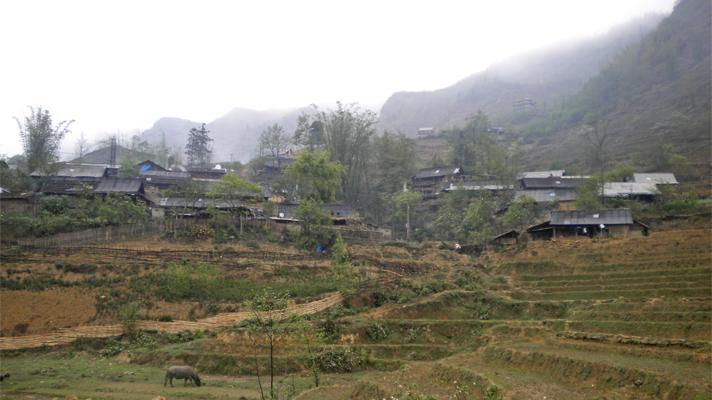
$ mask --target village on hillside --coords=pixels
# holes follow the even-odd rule
[[[0,207],[5,217],[22,214],[36,219],[56,199],[62,199],[70,209],[78,198],[100,199],[110,196],[130,201],[145,210],[145,215],[134,222],[176,220],[209,223],[216,219],[215,212],[237,215],[254,226],[261,223],[274,229],[284,230],[283,224],[300,225],[297,213],[299,194],[274,183],[294,162],[297,151],[262,157],[251,176],[252,182],[219,164],[191,167],[180,165],[163,166],[150,158],[131,164],[127,167],[117,162],[117,152],[125,160],[137,160],[151,155],[119,146],[114,139],[108,147],[98,149],[74,160],[53,164],[51,172],[33,171],[30,175],[36,190],[27,192],[13,192],[2,188]],[[402,193],[416,194],[417,198],[412,204],[413,209],[428,209],[433,216],[447,202],[448,196],[455,197],[461,195],[496,199],[497,207],[492,209],[486,219],[501,217],[513,206],[529,208],[529,217],[503,232],[493,232],[477,245],[518,243],[521,234],[535,240],[568,237],[627,237],[631,235],[647,235],[650,227],[633,215],[630,204],[654,204],[677,193],[679,184],[674,174],[669,172],[631,172],[615,181],[595,182],[592,176],[568,175],[565,170],[523,171],[511,180],[470,174],[463,167],[449,165],[418,169],[402,186]],[[410,239],[411,231],[407,220],[405,226],[377,225],[361,217],[356,208],[344,201],[332,202],[322,204],[322,211],[345,237],[385,240]],[[601,198],[599,208],[576,206],[583,187],[595,184],[593,196]],[[453,237],[439,237],[434,233],[427,240],[449,240]],[[57,228],[56,233],[72,230],[71,226]],[[17,167],[6,163],[1,167],[9,170]],[[5,241],[14,229],[6,229]],[[112,224],[124,224],[130,221],[117,221]],[[465,242],[457,246],[466,246],[473,244]],[[434,221],[426,221],[424,225],[432,225]],[[459,213],[463,214],[468,210],[460,208]],[[590,190],[582,195],[591,196]]]
[[[712,400],[712,1],[704,0],[601,2],[211,2],[37,1],[0,3],[0,33],[9,56],[0,75],[0,328],[0,400],[572,400]]]

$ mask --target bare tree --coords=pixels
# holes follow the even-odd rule
[[[609,129],[610,121],[604,120],[596,122],[593,126],[588,127],[584,133],[585,148],[590,166],[597,172],[596,180],[598,184],[597,190],[603,203],[603,189],[605,182],[604,175],[610,161],[610,144],[611,134]]]
[[[75,154],[78,158],[82,158],[89,150],[89,145],[84,135],[84,132],[81,132],[80,137],[77,139],[75,147]]]
[[[277,167],[280,168],[280,160],[279,155],[285,152],[290,143],[290,137],[285,133],[284,128],[280,125],[275,123],[275,124],[269,126],[260,134],[260,145],[261,153],[266,150],[270,156],[274,158]]]

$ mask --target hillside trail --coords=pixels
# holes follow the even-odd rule
[[[81,326],[61,329],[51,333],[11,337],[0,337],[0,350],[15,350],[48,346],[56,346],[69,344],[80,338],[103,338],[121,336],[124,331],[122,324],[109,325]],[[147,321],[137,321],[136,328],[140,330],[155,331],[166,333],[177,333],[183,331],[213,330],[222,327],[235,325],[249,318],[253,313],[245,310],[240,312],[224,313],[195,321],[175,321],[169,322]],[[308,315],[317,313],[325,310],[342,302],[344,298],[340,292],[333,292],[321,299],[312,302],[300,304],[290,304],[284,311],[273,314],[277,319],[285,319],[292,315]]]

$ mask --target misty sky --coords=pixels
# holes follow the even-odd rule
[[[28,105],[44,106],[52,112],[56,120],[75,119],[73,134],[65,139],[63,158],[69,157],[80,131],[91,139],[119,131],[127,135],[149,128],[159,117],[172,116],[209,122],[235,107],[260,109],[299,107],[312,103],[325,104],[340,100],[378,108],[394,91],[437,90],[514,54],[565,41],[600,34],[612,26],[651,12],[670,13],[675,0],[601,0],[397,1],[141,1],[3,0],[0,4],[0,50],[4,56],[0,68],[0,154],[12,155],[21,151],[17,126],[12,117],[29,114]]]

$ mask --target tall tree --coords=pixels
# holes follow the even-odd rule
[[[376,114],[369,110],[365,110],[356,104],[345,105],[337,101],[337,108],[333,110],[318,112],[315,119],[319,121],[323,136],[324,145],[334,161],[340,162],[344,169],[343,180],[344,196],[351,204],[359,204],[367,190],[368,185],[367,164],[370,154],[370,141],[375,132]]]
[[[590,181],[597,185],[596,192],[600,198],[600,203],[604,205],[604,201],[603,191],[606,180],[605,173],[607,167],[610,161],[610,143],[611,135],[609,129],[610,121],[598,121],[592,126],[588,126],[584,128],[584,134],[585,148],[590,167],[596,172],[596,178]]]
[[[481,111],[470,119],[465,127],[452,129],[447,134],[451,150],[450,158],[453,163],[464,168],[470,174],[481,175],[504,182],[513,180],[517,172],[516,162],[518,157],[516,150],[505,146],[489,133],[490,122],[488,116]]]
[[[411,214],[412,208],[422,200],[421,193],[405,191],[396,195],[394,198],[395,203],[400,207],[405,208],[406,216],[405,228],[406,230],[406,241],[409,241],[411,238],[412,229],[411,220]]]
[[[392,195],[401,191],[415,171],[415,141],[402,134],[393,134],[387,131],[383,135],[374,137],[372,141],[368,174],[369,178],[367,192],[362,205],[367,212],[368,217],[372,218],[377,224],[385,224],[390,223],[390,219],[394,214]]]
[[[30,116],[25,117],[23,121],[16,118],[23,144],[24,152],[27,162],[28,170],[32,172],[37,170],[44,173],[49,172],[53,163],[59,160],[59,148],[61,141],[66,134],[70,132],[69,128],[74,121],[62,121],[56,125],[53,124],[52,117],[49,111],[40,107],[36,108],[30,107],[31,112]]]
[[[209,166],[212,154],[210,143],[213,139],[209,137],[210,131],[206,129],[204,122],[200,129],[195,128],[191,128],[189,132],[185,153],[187,157],[188,165],[191,167],[201,167],[205,168]]]
[[[293,197],[297,197],[301,199],[311,199],[324,203],[334,200],[341,187],[341,178],[344,172],[344,169],[341,164],[330,160],[329,154],[325,151],[324,150],[313,152],[304,151],[297,156],[292,164],[284,171],[284,176],[290,183]]]
[[[280,125],[275,123],[275,124],[269,126],[260,134],[260,147],[263,151],[261,153],[265,152],[276,160],[277,164],[278,168],[280,161],[279,155],[285,153],[290,141],[289,136],[285,133],[284,128]]]
[[[292,143],[298,146],[305,146],[309,151],[313,151],[318,147],[324,144],[324,131],[322,122],[303,112],[298,118],[297,122],[297,126],[292,137]]]

